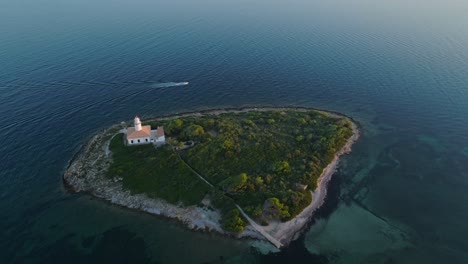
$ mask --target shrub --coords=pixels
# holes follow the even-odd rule
[[[240,191],[245,187],[248,180],[248,177],[246,173],[241,173],[241,174],[234,176],[232,176],[226,179],[220,183],[220,185],[223,189],[224,190],[229,193],[235,193]]]
[[[266,206],[268,216],[273,218],[280,219],[285,220],[283,219],[287,219],[291,216],[288,210],[288,206],[287,206],[282,203],[281,203],[279,199],[275,197],[274,197],[267,199],[265,202],[265,208]]]
[[[182,137],[183,137],[188,140],[191,139],[199,139],[205,132],[203,127],[199,125],[193,124],[190,125],[182,130]]]
[[[274,171],[277,173],[289,173],[291,171],[289,163],[286,161],[283,161],[275,163],[274,167]]]
[[[221,220],[221,224],[223,228],[224,229],[231,232],[237,232],[235,233],[241,232],[244,230],[244,226],[245,226],[244,222],[240,216],[240,212],[237,208],[231,210],[222,216]]]

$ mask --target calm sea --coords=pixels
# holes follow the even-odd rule
[[[189,1],[150,0],[40,0],[0,0],[0,140],[0,263],[375,263],[468,263],[468,69],[468,2],[460,0],[379,0],[331,1],[211,0]],[[63,187],[61,176],[68,162],[90,136],[111,124],[130,119],[136,114],[145,117],[214,108],[243,106],[298,106],[319,108],[345,113],[360,123],[363,135],[351,154],[343,159],[339,172],[335,175],[326,204],[306,233],[296,242],[280,253],[269,253],[268,245],[249,240],[241,241],[190,231],[172,221],[114,206],[81,194],[70,194]],[[189,81],[191,85],[162,88],[154,83]]]

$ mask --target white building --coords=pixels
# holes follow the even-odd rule
[[[129,145],[147,144],[154,143],[164,143],[165,141],[164,129],[162,126],[158,126],[156,130],[151,130],[151,125],[142,126],[140,119],[137,115],[134,120],[134,127],[128,127],[126,135],[126,144]]]

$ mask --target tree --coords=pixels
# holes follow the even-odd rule
[[[305,118],[299,118],[298,121],[301,125],[303,125],[307,124],[307,122]]]
[[[223,148],[228,149],[233,149],[235,147],[235,143],[234,141],[230,139],[226,139],[223,143]]]
[[[279,199],[275,197],[274,197],[267,199],[265,202],[265,208],[267,211],[269,216],[273,218],[286,219],[290,217],[289,210],[288,212],[289,207],[281,203]]]
[[[225,214],[222,216],[221,223],[222,226],[225,230],[233,232],[242,232],[244,229],[244,222],[240,216],[240,211],[236,208],[229,211]]]
[[[171,122],[175,128],[179,128],[180,130],[181,126],[182,128],[183,122],[181,119],[176,119],[172,121]]]
[[[174,119],[169,122],[165,128],[166,133],[169,134],[178,134],[182,128],[183,124],[183,121],[180,119]]]
[[[212,118],[207,119],[204,123],[203,126],[207,128],[211,128],[215,125],[216,121]]]
[[[288,162],[286,161],[283,161],[275,163],[274,170],[277,173],[290,173],[290,166]]]
[[[198,138],[204,134],[205,132],[202,126],[194,124],[192,124],[182,130],[182,136],[188,139]]]
[[[263,185],[263,181],[264,182],[262,177],[259,176],[255,178],[255,184],[259,186],[262,186]]]
[[[262,212],[262,207],[261,209],[260,205],[255,205],[257,206],[248,206],[244,208],[244,211],[251,216],[256,218],[257,217],[261,216]]]
[[[248,126],[252,127],[256,127],[256,125],[252,120],[248,119],[243,122]]]
[[[220,185],[225,191],[229,193],[233,193],[241,191],[245,187],[248,180],[248,177],[246,173],[241,173],[241,174],[234,176],[229,177],[221,182]]]

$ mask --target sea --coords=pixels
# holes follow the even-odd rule
[[[462,0],[199,0],[0,0],[0,192],[0,263],[383,263],[468,263],[468,85],[468,1]],[[113,205],[85,194],[70,193],[63,185],[62,175],[70,160],[94,134],[113,124],[131,120],[136,114],[142,118],[219,108],[256,107],[307,107],[339,112],[351,117],[360,125],[361,136],[350,154],[344,157],[330,185],[325,203],[302,235],[288,247],[278,251],[266,243],[252,240],[237,240],[211,233],[195,232],[174,221]]]

